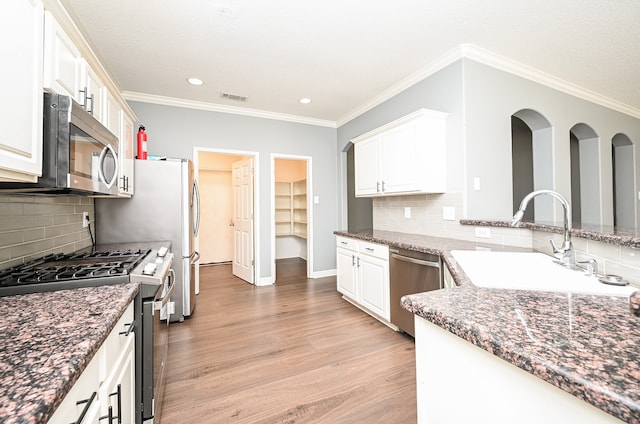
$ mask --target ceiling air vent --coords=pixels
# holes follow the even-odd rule
[[[220,97],[223,99],[226,99],[239,102],[247,102],[248,98],[249,97],[242,96],[226,93],[221,93]]]

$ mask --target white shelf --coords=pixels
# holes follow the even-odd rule
[[[276,236],[289,236],[291,235],[307,239],[307,216],[306,179],[293,182],[275,182],[275,214]]]

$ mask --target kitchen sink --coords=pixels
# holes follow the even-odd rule
[[[487,288],[562,292],[614,296],[628,296],[639,289],[629,285],[623,286],[600,283],[598,277],[587,275],[582,271],[569,269],[555,263],[556,259],[545,254],[534,252],[507,252],[454,250],[450,253],[474,285]]]

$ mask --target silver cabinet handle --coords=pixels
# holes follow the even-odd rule
[[[407,262],[436,268],[440,268],[440,264],[438,262],[426,261],[409,257],[400,255],[393,253],[389,254],[392,258]]]

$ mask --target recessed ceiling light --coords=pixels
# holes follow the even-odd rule
[[[308,104],[312,102],[312,100],[308,98],[301,98],[300,100],[299,98],[299,103],[304,104]]]
[[[195,86],[201,86],[205,83],[200,79],[196,78],[188,78],[187,81],[191,84]]]

